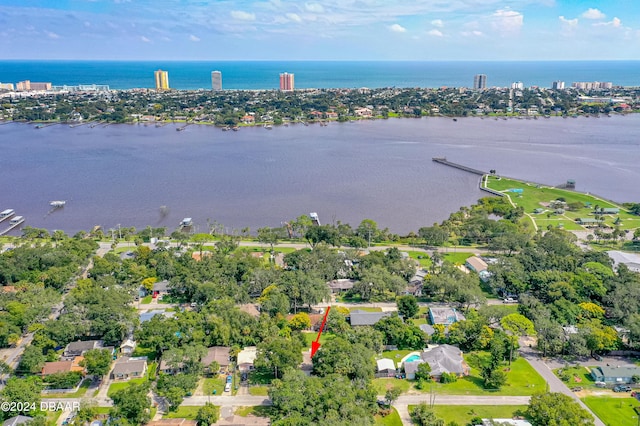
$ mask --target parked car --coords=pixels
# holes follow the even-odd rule
[[[616,392],[631,392],[631,387],[626,385],[617,385],[613,387],[613,391]]]
[[[516,299],[512,297],[507,297],[503,299],[503,303],[516,303],[518,302],[517,299]]]
[[[574,392],[578,392],[583,390],[583,388],[579,386],[575,386],[577,387],[573,387],[571,390]]]
[[[233,380],[233,376],[231,375],[227,375],[226,379],[226,383],[231,384]]]
[[[231,386],[232,386],[230,382],[227,382],[225,385],[224,392],[230,392],[231,390]]]
[[[598,361],[602,361],[602,357],[599,355],[598,354],[594,354],[593,357],[594,359]]]
[[[604,382],[595,382],[595,386],[599,388],[604,388],[606,387],[606,383]]]

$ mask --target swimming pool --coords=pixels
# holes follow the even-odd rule
[[[415,354],[410,356],[404,360],[405,364],[407,362],[411,362],[421,360],[421,357],[419,355]]]

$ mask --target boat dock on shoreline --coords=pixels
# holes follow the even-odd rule
[[[489,173],[483,171],[459,164],[448,161],[445,157],[434,157],[431,161],[441,164],[455,168],[475,174],[482,176]]]
[[[1,212],[0,213],[0,222],[2,222],[13,216],[15,213],[16,212],[12,209],[7,209]]]
[[[14,216],[9,223],[10,226],[4,230],[0,232],[0,236],[4,235],[9,232],[13,229],[17,227],[25,221],[25,218],[22,216]]]

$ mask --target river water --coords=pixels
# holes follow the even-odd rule
[[[449,214],[485,195],[478,188],[478,176],[431,162],[432,157],[446,156],[449,160],[483,170],[495,169],[503,175],[556,185],[575,178],[578,189],[618,201],[640,201],[640,114],[625,116],[534,120],[462,118],[455,121],[445,118],[395,119],[304,126],[300,124],[268,130],[258,127],[225,132],[213,127],[192,125],[178,133],[173,125],[161,127],[139,125],[79,126],[55,125],[36,130],[29,124],[0,124],[0,210],[11,207],[26,218],[26,225],[73,233],[100,225],[107,229],[122,226],[166,226],[172,231],[184,217],[192,217],[198,230],[205,231],[208,223],[218,222],[230,230],[246,227],[277,226],[302,214],[317,211],[323,224],[340,220],[356,226],[364,217],[401,234],[444,220]],[[66,207],[49,213],[49,201],[66,200]]]

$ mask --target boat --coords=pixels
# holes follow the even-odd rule
[[[15,214],[15,211],[12,209],[7,209],[1,212],[0,213],[0,222],[1,222],[7,219]]]
[[[180,127],[175,129],[177,130],[175,131],[181,131],[185,130],[185,127]]]
[[[272,130],[272,126],[270,124],[266,124],[265,123],[264,128],[268,130]]]
[[[193,223],[192,218],[188,217],[182,220],[180,224],[180,227],[184,228],[185,227],[189,227],[193,225]]]
[[[320,226],[320,222],[318,214],[316,212],[312,212],[308,214],[313,224],[317,226]]]
[[[10,220],[9,224],[12,226],[14,226],[18,225],[23,222],[25,220],[23,216],[15,216],[14,218]]]
[[[235,126],[233,127],[232,128],[233,131],[238,131],[239,129],[239,127],[237,126]]]
[[[51,207],[56,208],[64,207],[66,203],[66,201],[62,201],[58,200],[56,201],[52,201],[49,203]]]

